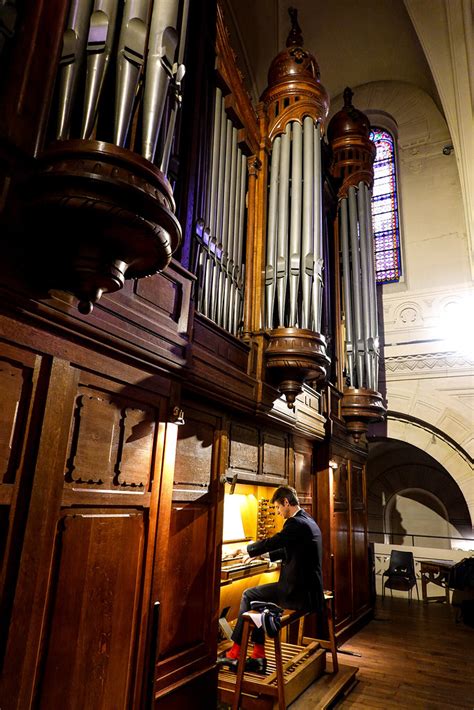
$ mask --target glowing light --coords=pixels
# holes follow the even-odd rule
[[[468,355],[474,358],[474,330],[471,325],[474,306],[474,294],[468,294],[454,299],[445,305],[439,316],[439,322],[436,330],[438,338],[443,341],[449,350]]]

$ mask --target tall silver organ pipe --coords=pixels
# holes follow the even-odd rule
[[[346,371],[351,386],[377,390],[378,372],[378,337],[376,291],[373,248],[374,249],[371,218],[370,190],[362,180],[357,187],[349,186],[348,197],[341,198],[339,206],[339,217],[342,259],[343,296],[346,327]]]
[[[130,125],[140,77],[144,65],[147,33],[147,24],[151,0],[125,0],[118,47],[116,83],[115,114],[114,143],[121,147],[125,146]]]
[[[196,226],[195,265],[197,276],[197,310],[233,334],[237,334],[241,324],[243,304],[243,279],[244,275],[243,252],[245,221],[245,205],[247,185],[247,159],[238,143],[238,128],[228,116],[222,91],[218,86],[215,92],[214,115],[206,208],[206,213]]]
[[[87,44],[87,69],[83,120],[81,138],[86,139],[90,138],[94,126],[98,104],[110,58],[115,31],[118,0],[95,0],[90,22]]]
[[[66,27],[63,38],[63,44],[60,62],[59,91],[59,107],[56,136],[58,140],[66,140],[69,136],[72,110],[76,96],[79,72],[82,64],[88,35],[87,30],[91,14],[92,0],[72,0]]]
[[[268,219],[266,257],[266,313],[265,326],[270,329],[277,327],[299,327],[319,332],[321,326],[322,251],[322,200],[321,135],[319,123],[310,116],[305,116],[302,123],[298,120],[288,121],[284,131],[273,139],[270,169],[270,184],[268,196]],[[274,318],[276,297],[276,309],[278,318]],[[291,162],[291,181],[289,167]]]
[[[153,5],[149,34],[143,107],[143,125],[142,154],[148,160],[153,162],[154,158],[170,81],[173,75],[173,69],[178,42],[177,24],[179,0],[156,0]]]

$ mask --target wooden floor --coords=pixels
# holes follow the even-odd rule
[[[355,710],[385,710],[389,708],[439,710],[474,709],[474,629],[455,621],[454,610],[450,605],[434,603],[427,605],[413,601],[409,606],[404,599],[386,598],[383,605],[379,598],[374,619],[340,648],[360,652],[361,657],[340,654],[340,661],[345,665],[359,666],[358,678],[359,682],[347,697],[343,698],[334,706],[337,710],[351,708]],[[315,699],[315,687],[311,686],[290,706],[290,710],[319,710]]]

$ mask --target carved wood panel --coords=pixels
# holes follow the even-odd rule
[[[230,431],[229,454],[229,468],[252,474],[257,474],[259,466],[259,431],[257,427],[253,426],[246,426],[232,421]]]
[[[142,513],[110,512],[100,513],[85,512],[66,516],[59,524],[57,554],[54,567],[55,582],[52,588],[51,609],[51,625],[48,632],[39,702],[40,708],[101,708],[105,710],[117,710],[129,707],[130,685],[131,681],[130,664],[133,660],[139,599],[138,586],[141,576],[144,544],[144,521]]]
[[[149,484],[154,445],[156,412],[145,404],[133,402],[130,397],[126,398],[114,393],[83,386],[79,387],[71,429],[68,458],[65,475],[66,483],[109,490],[132,489],[147,490]]]
[[[205,494],[209,487],[211,479],[215,423],[215,419],[186,406],[185,411],[185,424],[178,427],[178,435],[174,479],[174,486],[175,490],[183,489],[200,491]]]
[[[262,471],[263,475],[284,479],[288,477],[288,440],[285,434],[263,431]]]

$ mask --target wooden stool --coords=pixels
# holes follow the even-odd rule
[[[240,654],[237,670],[237,674],[234,697],[232,705],[232,710],[238,710],[242,691],[242,685],[245,668],[248,646],[250,635],[251,625],[255,625],[251,618],[243,616],[243,630]],[[274,639],[275,651],[275,659],[277,679],[278,699],[278,706],[279,710],[286,710],[285,696],[284,691],[284,681],[282,657],[281,648],[280,635],[279,632]]]
[[[238,710],[241,697],[244,674],[251,629],[255,624],[250,616],[243,616],[243,629],[240,655],[237,669],[237,673],[232,710]],[[338,672],[337,648],[335,635],[334,598],[332,592],[324,592],[329,634],[329,640],[323,639],[315,639],[323,649],[331,651],[333,666],[333,674]],[[278,697],[278,710],[286,710],[284,679],[284,671],[282,657],[280,632],[274,639],[276,673]],[[286,627],[293,622],[299,620],[297,643],[300,647],[304,645],[304,620],[307,613],[291,610],[285,610],[282,619],[282,629]]]

